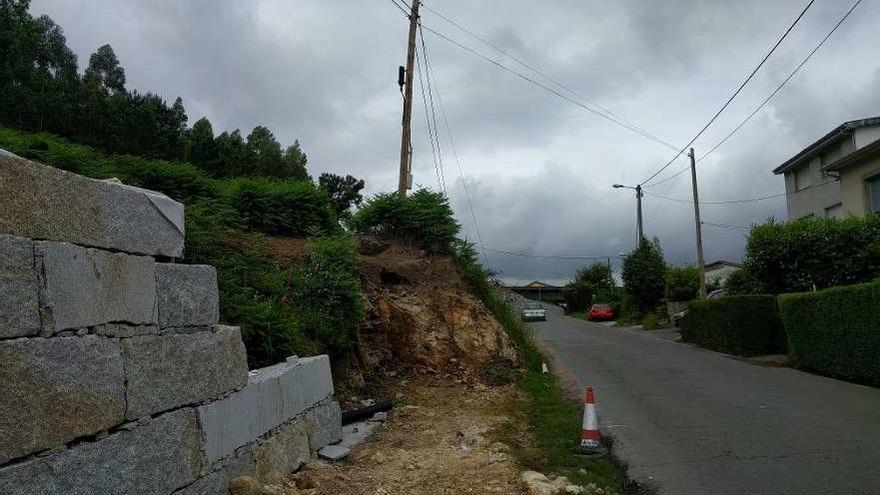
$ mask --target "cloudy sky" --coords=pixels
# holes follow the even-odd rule
[[[150,0],[32,0],[33,14],[47,13],[61,25],[82,66],[97,47],[110,42],[127,71],[128,87],[183,99],[191,122],[206,114],[217,129],[241,128],[245,135],[254,125],[267,125],[285,145],[298,138],[308,154],[311,174],[329,171],[365,178],[370,193],[396,189],[400,132],[401,97],[396,84],[397,68],[405,60],[407,20],[390,0]],[[439,114],[446,186],[465,236],[477,239],[464,192],[466,182],[485,247],[515,253],[567,256],[615,256],[632,248],[635,238],[635,200],[633,191],[611,189],[613,182],[635,185],[673,157],[674,152],[539,88],[426,31],[425,43],[462,165],[460,174]],[[805,6],[806,0],[689,1],[499,0],[425,0],[429,6],[621,118],[677,146],[684,146],[733,92]],[[769,171],[842,121],[880,115],[880,75],[876,28],[880,23],[880,2],[865,1],[794,79],[751,122],[698,166],[701,200],[712,201],[758,197],[783,193],[783,182]],[[721,139],[760,103],[817,44],[851,5],[851,0],[817,0],[799,24],[730,107],[694,145],[698,156]],[[659,237],[670,264],[695,263],[693,206],[647,195],[644,200],[646,234]],[[565,280],[585,260],[515,257],[487,250],[486,261],[508,281]],[[703,205],[702,216],[706,222],[738,226],[786,216],[784,197],[737,205]],[[414,112],[414,180],[417,185],[438,188],[421,97],[416,85]],[[423,24],[546,85],[556,87],[426,9]],[[704,227],[706,260],[742,258],[745,239],[743,229]],[[686,200],[691,194],[689,173],[646,192]],[[659,180],[688,165],[683,156],[661,175]]]

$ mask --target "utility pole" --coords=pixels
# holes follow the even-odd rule
[[[644,238],[643,222],[642,209],[642,192],[640,184],[635,187],[637,199],[637,216],[638,234],[638,238],[637,249],[641,242]]]
[[[707,294],[705,275],[705,264],[703,252],[701,229],[701,223],[699,205],[697,179],[694,154],[694,149],[690,148],[688,155],[690,159],[692,180],[695,221],[697,250],[699,281],[700,282],[699,291],[700,298],[706,298]]]
[[[419,15],[420,0],[413,0],[410,16],[410,21],[406,67],[405,71],[404,104],[402,123],[402,130],[398,194],[403,199],[409,186],[409,180],[411,172],[410,163],[411,133],[412,102],[413,72],[417,28]]]

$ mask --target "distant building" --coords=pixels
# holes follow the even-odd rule
[[[880,211],[880,117],[870,118],[845,122],[773,170],[774,174],[784,174],[788,216],[790,220],[812,217],[843,218],[849,216],[863,216],[870,213]]]
[[[559,302],[563,301],[562,292],[563,287],[551,285],[537,280],[529,283],[523,286],[508,286],[509,289],[527,298],[542,301],[548,301]]]
[[[741,265],[737,263],[724,260],[718,260],[705,265],[705,276],[707,284],[715,286],[722,286],[724,283],[730,275],[741,267]]]

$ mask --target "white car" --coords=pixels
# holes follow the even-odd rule
[[[536,304],[529,304],[525,305],[521,311],[521,317],[522,321],[546,321],[546,310],[543,305],[534,303]]]

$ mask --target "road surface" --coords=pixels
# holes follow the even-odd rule
[[[551,306],[547,322],[531,323],[536,335],[551,352],[560,372],[570,374],[581,387],[594,386],[602,431],[614,438],[614,451],[628,466],[629,475],[640,484],[663,494],[880,494],[880,390],[843,382],[785,368],[766,367],[672,341],[668,331],[657,333],[616,328],[566,317],[556,308]]]

